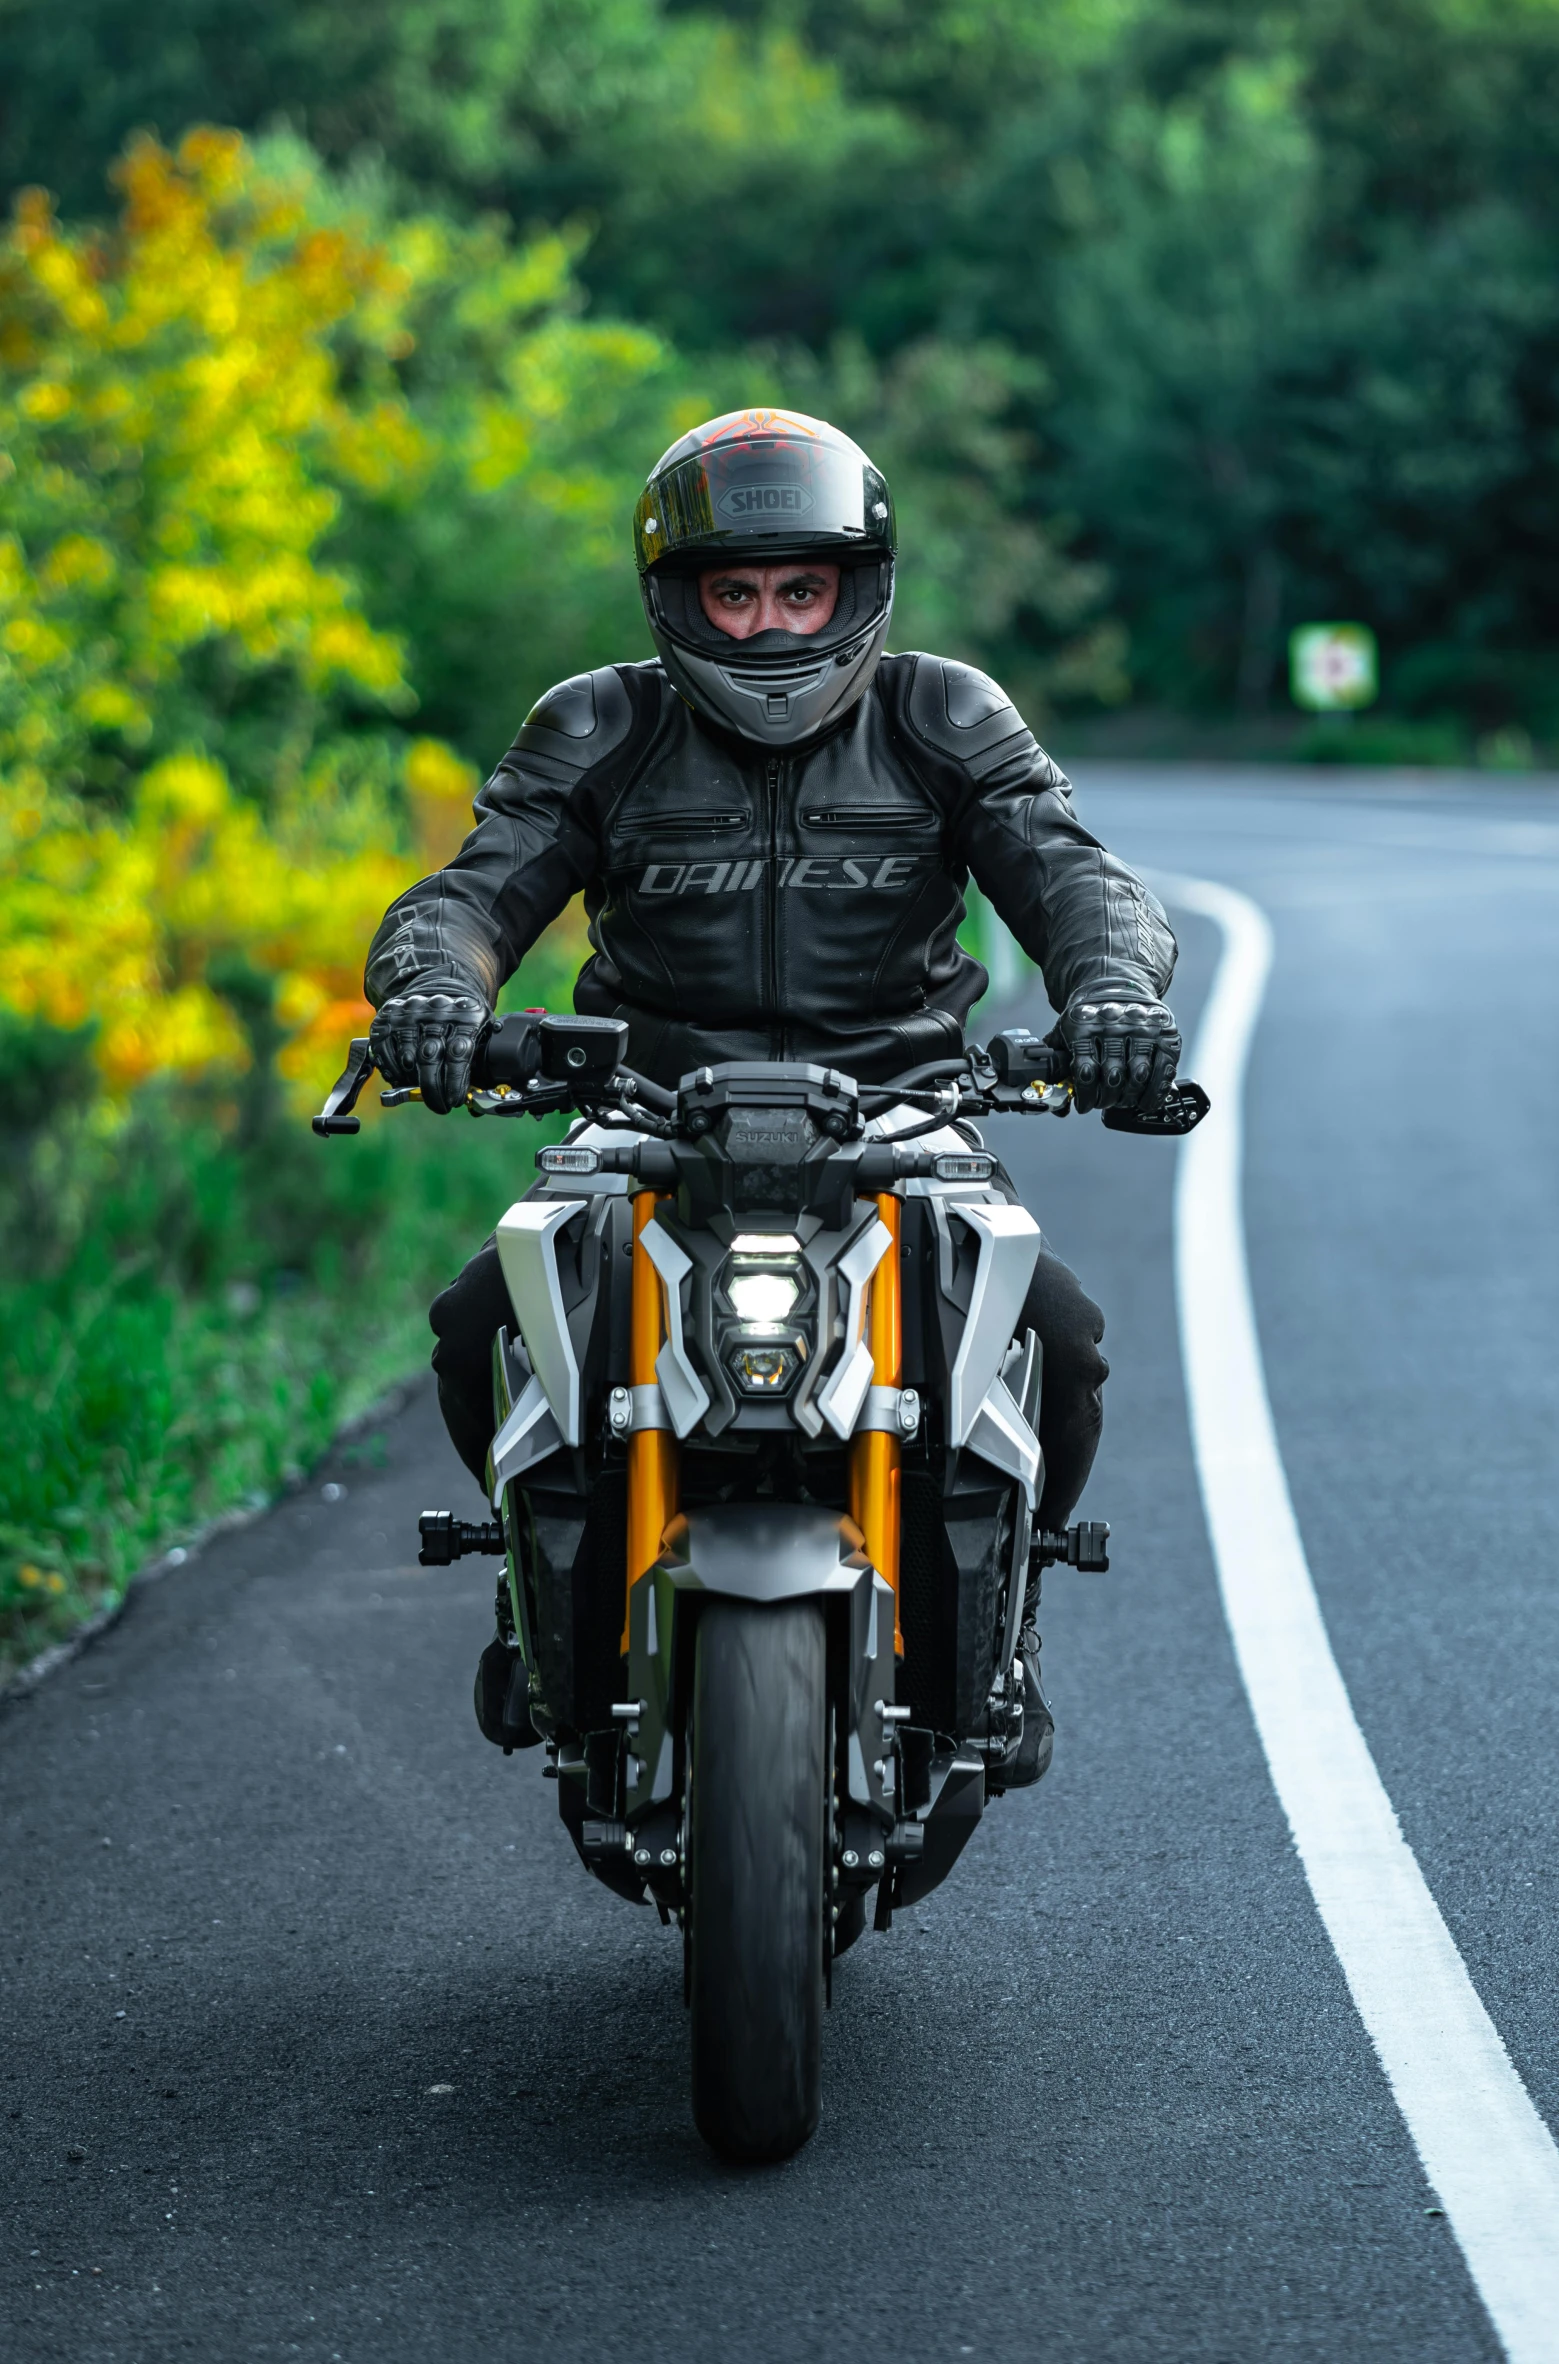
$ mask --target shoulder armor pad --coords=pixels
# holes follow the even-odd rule
[[[1017,741],[1035,745],[1026,725],[1001,686],[976,668],[922,653],[917,656],[908,702],[909,719],[915,731],[931,748],[962,763],[976,779],[1021,751]]]
[[[530,711],[516,741],[520,751],[546,756],[577,771],[590,767],[612,752],[627,737],[632,721],[632,706],[616,667],[604,667],[594,672],[576,675],[549,689]]]

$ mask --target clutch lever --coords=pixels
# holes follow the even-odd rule
[[[352,1038],[346,1068],[327,1096],[323,1109],[312,1118],[312,1131],[321,1138],[339,1134],[356,1134],[360,1129],[360,1119],[351,1112],[364,1086],[375,1069],[368,1038]]]

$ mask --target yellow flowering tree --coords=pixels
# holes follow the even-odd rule
[[[95,1022],[104,1077],[117,1086],[248,1055],[241,1029],[207,974],[213,953],[241,947],[281,973],[331,967],[330,913],[361,918],[403,871],[379,796],[362,782],[350,832],[315,826],[320,806],[337,806],[327,720],[342,691],[384,707],[406,697],[400,649],[368,625],[348,579],[317,559],[338,499],[311,464],[314,449],[347,426],[327,340],[332,327],[388,276],[385,259],[341,236],[317,233],[255,182],[236,138],[205,132],[188,140],[177,161],[147,142],[124,161],[124,218],[115,238],[70,236],[35,191],[20,201],[0,266],[0,797],[5,886],[0,902],[0,972],[12,1010],[66,1028]],[[259,689],[292,723],[292,744],[270,779],[246,781],[223,743]]]
[[[103,233],[72,229],[33,191],[0,232],[0,1113],[21,1143],[0,1172],[0,1403],[9,1447],[0,1468],[0,1660],[28,1653],[115,1589],[158,1542],[284,1481],[321,1448],[341,1416],[418,1359],[424,1305],[524,1179],[523,1144],[512,1128],[389,1125],[333,1158],[295,1121],[273,1124],[275,1081],[312,1100],[365,1020],[362,956],[381,911],[406,882],[447,860],[466,832],[475,785],[548,679],[633,650],[637,600],[625,533],[638,471],[701,407],[654,336],[583,317],[565,239],[515,244],[503,224],[397,216],[382,189],[332,182],[304,147],[197,130],[172,151],[142,140],[121,161],[119,219]],[[514,989],[524,1000],[562,1000],[584,948],[577,912],[534,954]],[[169,1100],[180,1078],[222,1086]]]
[[[382,221],[340,199],[302,151],[259,159],[235,134],[201,129],[172,153],[144,139],[121,162],[122,216],[110,234],[71,231],[36,190],[22,196],[0,251],[0,997],[18,1018],[93,1030],[100,1074],[118,1092],[155,1075],[245,1064],[253,1048],[226,980],[238,971],[265,980],[288,1072],[316,1083],[346,1034],[365,1023],[360,962],[374,923],[396,890],[459,844],[477,771],[442,738],[414,734],[416,606],[398,631],[375,628],[345,549],[372,567],[374,530],[416,543],[411,521],[486,502],[531,520],[518,550],[572,534],[575,570],[606,567],[621,491],[585,459],[586,439],[628,394],[661,384],[664,353],[643,333],[596,328],[575,318],[562,242],[514,250],[497,226]]]

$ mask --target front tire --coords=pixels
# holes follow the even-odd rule
[[[760,2163],[789,2156],[813,2134],[820,2109],[824,1960],[826,1765],[826,1639],[822,1609],[813,1600],[766,1606],[716,1599],[703,1606],[697,1632],[689,1767],[690,1967],[693,2111],[700,2132],[716,2151],[735,2162]]]

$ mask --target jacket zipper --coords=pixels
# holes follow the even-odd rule
[[[772,1055],[781,1060],[785,1058],[785,1038],[779,1003],[778,923],[779,909],[777,838],[778,793],[780,766],[778,758],[770,758],[767,769],[768,819],[768,856],[766,886],[768,907],[767,982],[771,1021]]]
[[[935,826],[934,815],[901,805],[859,804],[805,810],[802,817],[807,825],[823,827],[868,826],[878,828],[914,828],[928,831]]]
[[[625,819],[618,825],[624,833],[638,834],[653,830],[728,829],[750,820],[750,814],[726,811],[708,811],[695,808],[681,808],[662,812],[646,813]]]

